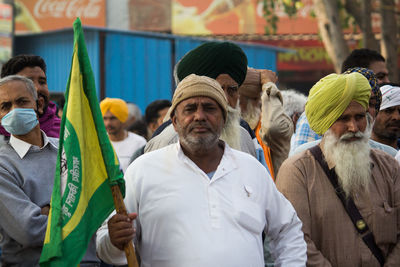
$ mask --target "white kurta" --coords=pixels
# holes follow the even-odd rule
[[[188,158],[184,155],[178,143],[144,155],[132,163],[125,174],[126,186],[126,194],[125,201],[128,211],[138,213],[137,228],[137,245],[142,261],[142,267],[205,267],[236,267],[264,267],[261,233],[264,229],[271,240],[271,251],[275,259],[275,266],[305,266],[306,258],[306,246],[301,229],[301,223],[289,201],[278,191],[265,168],[249,155],[232,149],[226,145],[223,157],[214,175],[211,179]],[[98,232],[97,243],[97,251],[100,257],[107,262],[121,264],[125,263],[124,254],[111,244],[105,224]]]
[[[122,169],[124,173],[128,167],[130,163],[130,160],[132,156],[139,148],[143,147],[146,143],[146,139],[141,136],[131,132],[128,132],[128,135],[124,140],[120,141],[111,141],[120,163],[121,169]]]

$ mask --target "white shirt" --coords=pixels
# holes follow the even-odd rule
[[[124,140],[120,141],[111,141],[112,144],[119,160],[121,168],[124,172],[124,174],[130,163],[130,159],[135,152],[146,144],[146,139],[141,136],[131,132],[128,132],[128,135]]]
[[[196,164],[183,154],[179,142],[143,155],[131,164],[125,175],[126,185],[125,203],[129,212],[138,212],[138,218],[136,222],[139,252],[142,260],[142,267],[219,267],[223,266],[230,267],[264,267],[262,238],[261,234],[264,229],[271,240],[270,245],[275,261],[275,266],[306,266],[306,246],[301,229],[302,225],[291,204],[276,188],[266,169],[252,156],[232,149],[225,145],[225,150],[219,166],[211,180]],[[97,251],[100,258],[107,262],[117,264],[126,264],[124,253],[112,245],[109,238],[106,223],[97,232]]]
[[[33,147],[33,145],[15,137],[16,136],[12,135],[11,134],[9,142],[21,159],[23,159],[29,150],[32,145]],[[45,133],[41,130],[43,141],[43,145],[41,149],[47,146],[48,142],[49,143],[56,149],[58,149],[58,147],[49,141],[49,139]],[[58,145],[58,138],[51,138],[54,139],[54,143],[57,143]]]

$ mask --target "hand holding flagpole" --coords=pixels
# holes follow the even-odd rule
[[[124,203],[120,189],[118,185],[115,185],[111,187],[113,197],[116,210],[118,214],[120,214],[127,215],[127,211]],[[129,242],[124,248],[125,253],[129,267],[138,267],[138,263],[136,257],[134,248],[132,242]]]

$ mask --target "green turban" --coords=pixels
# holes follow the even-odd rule
[[[176,74],[178,82],[182,80],[187,76],[191,74],[195,74],[201,76],[206,76],[215,79],[221,74],[227,74],[240,85],[242,84],[245,79],[247,71],[247,57],[241,48],[236,44],[229,42],[207,42],[188,52],[178,63],[176,69]]]
[[[348,74],[331,74],[321,79],[311,88],[305,108],[306,116],[309,122],[311,129],[320,135],[324,134],[343,113],[353,99],[367,109],[371,92],[371,88],[367,79],[360,73],[355,72]]]

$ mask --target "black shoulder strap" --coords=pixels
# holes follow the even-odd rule
[[[318,145],[309,149],[313,156],[317,160],[329,179],[331,183],[334,188],[337,195],[341,201],[350,218],[360,235],[366,234],[362,238],[364,242],[368,247],[379,262],[382,267],[385,261],[382,252],[376,244],[373,235],[365,221],[360,213],[353,200],[352,197],[346,197],[344,192],[342,188],[338,183],[337,175],[334,169],[329,169],[329,168],[322,152]]]

